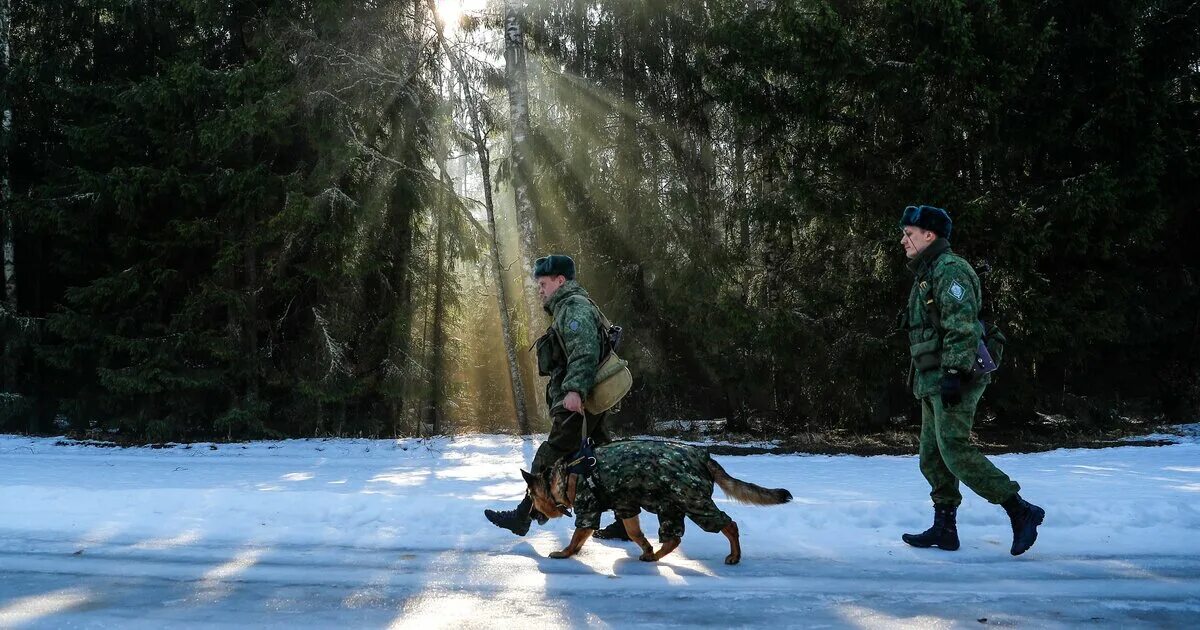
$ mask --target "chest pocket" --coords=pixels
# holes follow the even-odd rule
[[[564,356],[562,345],[557,337],[556,331],[551,326],[535,343],[538,371],[540,376],[550,376],[556,368],[564,362]]]

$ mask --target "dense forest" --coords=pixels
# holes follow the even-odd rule
[[[661,419],[727,417],[732,428],[780,436],[825,429],[876,430],[912,413],[905,340],[895,325],[911,284],[896,224],[905,205],[925,202],[951,211],[955,251],[983,267],[986,313],[1009,337],[1003,367],[984,401],[994,421],[1021,427],[1043,413],[1195,419],[1200,401],[1200,7],[1194,0],[865,0],[489,0],[175,0],[0,0],[4,281],[0,431],[108,436],[147,441],[338,435],[388,436],[546,430],[545,404],[528,348],[547,323],[528,276],[532,259],[551,251],[576,257],[581,282],[626,333],[622,354],[632,362],[636,385],[614,422],[639,432]]]

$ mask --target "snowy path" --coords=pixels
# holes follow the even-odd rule
[[[323,627],[628,627],[756,626],[917,627],[1050,626],[1195,627],[1200,611],[1200,448],[1195,438],[1167,447],[1066,451],[995,458],[1049,514],[1038,545],[1019,559],[1008,556],[1009,533],[1003,512],[970,495],[960,512],[961,551],[912,550],[899,541],[899,532],[924,529],[930,516],[924,483],[912,457],[759,456],[718,458],[735,477],[793,490],[794,504],[760,509],[718,501],[741,525],[745,556],[741,566],[724,566],[725,538],[690,527],[680,550],[657,565],[638,562],[633,545],[592,541],[576,559],[552,561],[544,555],[564,544],[572,528],[564,518],[519,539],[489,526],[479,514],[482,507],[514,503],[522,487],[516,470],[536,445],[505,437],[479,436],[431,442],[306,441],[166,449],[115,449],[54,445],[54,441],[0,436],[0,628]],[[647,514],[643,526],[653,534],[657,522]]]

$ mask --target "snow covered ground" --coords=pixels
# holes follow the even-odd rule
[[[521,539],[491,526],[480,515],[484,506],[511,507],[524,489],[517,469],[531,459],[537,442],[496,435],[427,441],[306,440],[161,449],[55,445],[55,440],[0,436],[0,628],[327,627],[709,627],[1068,627],[1082,625],[1134,627],[1196,627],[1200,610],[1200,430],[1192,433],[1171,446],[1059,451],[994,457],[1049,514],[1036,547],[1019,559],[1007,555],[1011,536],[1003,511],[969,494],[958,516],[963,548],[955,553],[908,548],[899,534],[926,528],[932,516],[915,457],[762,455],[717,458],[733,476],[791,490],[796,502],[770,508],[733,505],[717,490],[718,503],[741,525],[744,558],[739,566],[725,566],[726,540],[690,525],[680,550],[656,565],[640,563],[633,544],[591,541],[576,558],[555,561],[545,556],[568,540],[573,524],[561,518]],[[643,516],[644,530],[657,532],[655,517]]]

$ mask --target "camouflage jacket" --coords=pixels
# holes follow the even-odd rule
[[[692,512],[691,506],[711,502],[714,482],[707,466],[709,455],[706,449],[677,443],[645,440],[629,440],[610,443],[595,449],[597,464],[593,474],[602,489],[596,493],[583,482],[578,484],[574,501],[577,528],[598,529],[602,512],[612,508],[619,519],[637,515],[641,509],[660,515],[660,520],[681,520],[684,514]]]
[[[591,302],[587,292],[576,281],[568,281],[554,294],[544,308],[553,318],[549,331],[536,343],[539,372],[542,376],[550,376],[546,389],[547,403],[550,408],[560,405],[566,394],[571,391],[577,392],[585,399],[593,386],[598,366],[604,347],[603,343],[601,317],[599,311]]]
[[[977,347],[984,330],[978,319],[982,298],[979,279],[969,263],[952,252],[948,241],[938,238],[908,265],[915,277],[904,315],[910,349],[913,395],[920,398],[939,393],[941,377],[948,368],[968,373],[974,365]],[[991,375],[979,377],[986,383]]]

